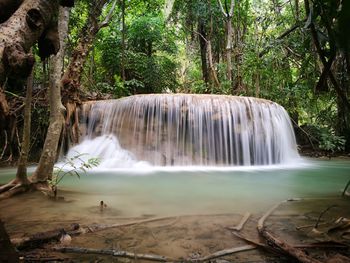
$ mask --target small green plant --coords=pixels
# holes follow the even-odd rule
[[[62,181],[64,177],[68,175],[71,176],[77,176],[80,180],[81,174],[87,174],[87,170],[98,166],[100,162],[101,161],[97,158],[90,158],[86,160],[82,157],[87,154],[78,154],[74,156],[69,158],[65,158],[64,164],[60,167],[56,166],[54,168],[52,179],[48,181],[53,193],[53,196],[56,200],[57,196],[57,188],[58,184]]]
[[[320,149],[324,150],[325,151],[333,153],[336,152],[343,151],[345,147],[345,141],[344,137],[333,134],[328,132],[322,132],[321,134],[321,138],[319,144]]]

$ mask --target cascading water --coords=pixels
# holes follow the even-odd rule
[[[80,120],[80,127],[83,134],[81,143],[70,150],[67,156],[71,156],[78,152],[101,158],[103,167],[128,167],[140,164],[139,160],[145,161],[153,165],[168,166],[200,165],[211,166],[241,166],[283,164],[287,163],[298,158],[294,133],[288,114],[280,105],[267,100],[248,97],[242,97],[215,95],[165,94],[152,94],[150,95],[137,95],[115,100],[99,101],[84,104]]]

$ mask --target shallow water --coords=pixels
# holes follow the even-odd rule
[[[53,217],[90,217],[99,216],[99,203],[102,199],[108,206],[104,212],[104,216],[132,217],[150,215],[158,216],[194,214],[243,213],[247,211],[254,213],[259,213],[269,208],[272,204],[289,198],[302,197],[318,197],[339,196],[346,183],[350,178],[350,161],[330,161],[307,161],[301,165],[287,168],[277,167],[229,169],[221,168],[183,168],[160,168],[120,169],[90,172],[79,179],[75,177],[65,177],[60,186],[58,194],[73,202],[52,205],[52,201],[43,199],[41,195],[33,195],[29,198],[23,196],[17,197],[9,203],[4,201],[0,201],[0,213],[7,207],[20,201],[26,206],[27,210],[18,211],[13,217],[29,215],[33,212],[33,207],[37,207],[36,216],[40,217],[40,214]],[[15,169],[0,169],[0,183],[5,183],[15,175]]]

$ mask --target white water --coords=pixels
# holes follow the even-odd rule
[[[164,166],[201,166],[212,167],[253,166],[257,167],[269,165],[292,165],[299,159],[293,129],[286,111],[279,105],[270,101],[255,98],[213,95],[157,94],[126,97],[122,99],[96,102],[84,105],[81,121],[84,132],[82,142],[70,150],[67,156],[71,157],[79,153],[87,153],[87,156],[100,158],[101,162],[99,168],[109,169],[114,168],[146,167],[151,165]]]

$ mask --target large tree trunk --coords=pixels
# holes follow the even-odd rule
[[[61,48],[60,49],[56,56],[51,59],[50,85],[49,89],[50,111],[50,121],[43,149],[38,166],[33,175],[32,181],[37,182],[45,182],[52,177],[53,167],[57,157],[57,150],[60,137],[64,122],[63,113],[65,109],[61,102],[61,78],[63,70],[63,63],[65,48],[65,39],[67,38],[69,17],[69,9],[61,7],[59,13],[59,23],[58,27],[60,43]]]
[[[219,5],[223,15],[224,15],[226,22],[226,53],[227,73],[227,79],[231,85],[232,87],[233,85],[232,80],[232,57],[231,59],[232,53],[233,32],[232,25],[232,18],[234,11],[235,4],[235,0],[231,0],[230,7],[230,9],[228,9],[228,5],[227,0],[225,0],[225,9],[224,7],[221,1],[222,0],[218,0]],[[233,92],[231,93],[234,93],[234,89]]]
[[[73,143],[79,143],[79,134],[77,114],[76,108],[79,103],[80,105],[79,92],[80,84],[84,66],[96,35],[101,28],[108,25],[111,13],[106,18],[106,20],[101,23],[99,22],[99,18],[102,12],[102,10],[107,1],[108,0],[94,0],[90,5],[89,15],[87,20],[80,35],[80,38],[77,46],[74,51],[69,65],[64,74],[62,82],[63,87],[63,103],[66,107],[67,111],[66,124],[68,134],[71,134],[70,138]],[[70,131],[71,123],[73,128]]]
[[[125,14],[125,0],[121,0],[121,7],[122,25],[122,30],[121,49],[121,75],[123,83],[124,83],[126,79],[125,70],[125,55],[126,45],[125,41],[126,35]]]
[[[209,0],[207,2],[209,8],[210,18],[209,32],[207,40],[207,54],[208,58],[209,70],[210,83],[216,87],[220,87],[220,84],[217,75],[214,65],[214,61],[213,57],[211,41],[213,32],[213,19],[211,5],[211,1]]]
[[[203,81],[204,79],[205,84],[208,84],[209,82],[209,75],[207,61],[207,48],[206,31],[204,21],[201,19],[199,19],[198,24],[198,29],[199,35],[198,35],[200,47],[201,62]]]
[[[90,8],[88,18],[86,22],[80,35],[79,41],[77,46],[74,51],[70,62],[65,72],[63,79],[63,104],[79,102],[78,93],[80,85],[83,69],[94,40],[97,34],[101,27],[101,24],[99,24],[99,18],[102,12],[102,7],[106,4],[107,0],[95,0],[90,3]]]
[[[32,69],[32,71],[27,81],[26,96],[25,100],[24,117],[23,133],[21,149],[20,156],[18,163],[17,171],[16,176],[16,181],[19,183],[23,185],[27,185],[29,182],[27,178],[27,162],[29,153],[30,143],[31,116],[31,109],[32,95],[33,81],[34,69]]]
[[[227,36],[226,55],[227,67],[227,78],[228,80],[231,84],[232,85],[232,50],[232,17],[228,16],[230,17],[227,17],[226,24],[227,32],[226,30]]]
[[[9,19],[0,25],[0,84],[2,84],[6,78],[6,77],[19,79],[26,79],[30,73],[34,62],[34,57],[28,53],[33,44],[36,42],[50,24],[52,19],[57,11],[58,7],[58,0],[25,0]]]

